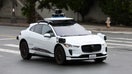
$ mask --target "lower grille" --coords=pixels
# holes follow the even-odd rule
[[[83,45],[82,47],[82,51],[85,52],[96,52],[101,50],[101,45],[99,44],[95,44],[93,45]]]

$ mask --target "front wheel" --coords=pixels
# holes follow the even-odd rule
[[[62,46],[58,46],[58,48],[57,46],[54,52],[55,59],[56,63],[62,65],[60,64],[65,64],[66,60],[66,57],[65,52]]]
[[[29,49],[28,45],[26,41],[22,41],[20,44],[20,50],[21,56],[24,60],[28,60],[31,59],[32,55],[29,53]]]

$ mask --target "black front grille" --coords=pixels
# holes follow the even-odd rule
[[[82,51],[85,52],[96,52],[101,50],[101,45],[99,44],[95,44],[93,45],[83,45],[82,47]]]

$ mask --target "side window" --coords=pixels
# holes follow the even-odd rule
[[[36,25],[34,29],[34,32],[41,34],[42,34],[42,29],[43,25],[39,24],[40,25]]]
[[[42,34],[42,29],[43,25],[39,24],[37,25],[36,25],[30,28],[30,31],[36,32],[37,33]]]
[[[34,31],[34,27],[36,26],[32,26],[30,29],[30,31],[34,32],[32,31]]]
[[[43,36],[45,33],[50,33],[53,37],[54,35],[54,34],[51,28],[52,27],[46,26],[48,25],[43,25],[42,32]]]

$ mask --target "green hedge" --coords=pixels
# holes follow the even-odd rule
[[[132,26],[132,0],[100,0],[100,7],[101,7],[103,12],[110,17],[111,17],[113,23],[119,24],[130,25]]]

